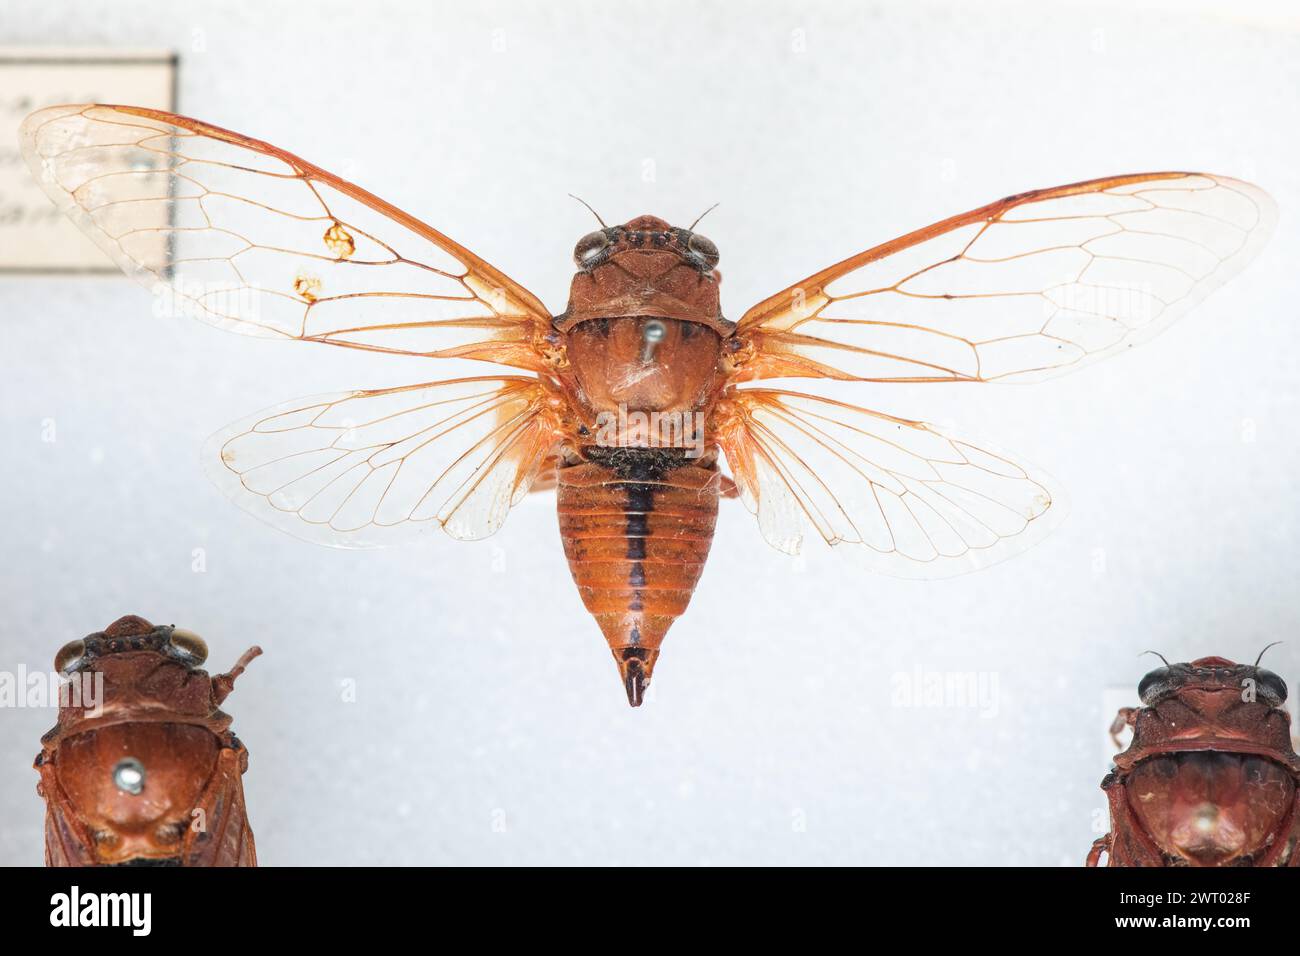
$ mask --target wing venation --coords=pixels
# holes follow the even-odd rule
[[[458,540],[483,539],[496,531],[554,453],[559,429],[546,400],[545,388],[536,378],[510,377],[451,380],[384,390],[341,393],[299,400],[267,410],[229,427],[211,438],[204,456],[211,477],[236,503],[267,522],[300,538],[341,547],[372,547],[394,543],[436,525]]]
[[[730,389],[719,410],[718,438],[743,501],[756,515],[764,538],[778,550],[797,554],[809,526],[830,545],[849,544],[870,569],[905,577],[941,577],[981,568],[1015,554],[1041,539],[1063,516],[1063,496],[1051,478],[987,446],[978,446],[932,426],[810,395],[771,389]]]
[[[550,314],[536,297],[468,250],[413,217],[356,186],[274,146],[193,119],[134,107],[82,105],[51,107],[28,116],[21,129],[22,149],[34,175],[56,204],[128,274],[155,292],[158,312],[188,316],[242,334],[314,341],[356,348],[432,356],[476,358],[532,369],[540,368],[534,344],[549,326]]]
[[[1242,268],[1263,247],[1277,214],[1271,199],[1255,186],[1225,177],[1185,173],[1157,173],[1104,179],[1014,196],[912,233],[836,264],[755,306],[739,321],[738,334],[749,341],[753,355],[735,380],[798,376],[877,381],[1033,381],[1069,372],[1152,338]]]

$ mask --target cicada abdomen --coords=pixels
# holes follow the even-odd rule
[[[208,648],[197,635],[168,626],[156,627],[138,616],[126,616],[103,631],[64,646],[54,664],[69,680],[61,699],[58,722],[44,737],[35,765],[41,776],[38,792],[46,799],[46,865],[51,866],[256,866],[255,845],[247,817],[241,777],[248,764],[248,751],[230,730],[231,717],[218,709],[249,662],[262,651],[251,647],[228,673],[211,676],[201,668]]]
[[[640,706],[669,626],[686,610],[709,554],[718,510],[719,472],[664,456],[664,452],[648,449],[631,449],[617,457],[599,455],[600,449],[587,449],[590,460],[558,471],[558,512],[564,550],[585,607],[595,617],[617,661],[630,705]]]
[[[1255,665],[1239,665],[1220,657],[1205,657],[1189,663],[1167,665],[1148,674],[1138,686],[1143,707],[1122,709],[1111,731],[1116,734],[1127,724],[1134,732],[1129,747],[1115,757],[1115,767],[1103,781],[1111,816],[1111,831],[1095,842],[1086,862],[1095,867],[1105,852],[1108,866],[1300,866],[1300,756],[1294,751],[1290,735],[1290,716],[1283,707],[1288,691],[1281,677]]]

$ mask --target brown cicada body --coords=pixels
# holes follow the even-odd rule
[[[1148,674],[1138,686],[1142,707],[1121,709],[1111,730],[1114,736],[1128,725],[1134,736],[1101,784],[1109,800],[1111,830],[1094,844],[1086,863],[1096,867],[1105,852],[1108,867],[1212,866],[1300,866],[1300,757],[1292,747],[1289,713],[1283,708],[1288,689],[1280,677],[1257,665],[1239,665],[1220,657],[1205,657],[1189,663],[1167,665]]]
[[[230,730],[231,717],[218,709],[249,661],[262,652],[253,646],[228,673],[210,676],[201,668],[207,648],[198,636],[169,626],[155,627],[140,617],[126,616],[101,632],[64,646],[56,659],[56,668],[74,682],[99,689],[82,697],[69,694],[60,702],[59,721],[44,737],[34,765],[41,775],[38,791],[46,800],[46,865],[51,866],[256,866],[255,845],[247,817],[241,777],[248,764],[248,752]]]
[[[612,649],[631,705],[641,704],[666,632],[688,605],[710,550],[720,497],[737,497],[754,513],[766,542],[792,555],[810,535],[857,555],[867,569],[908,577],[939,577],[987,566],[1032,545],[1059,520],[1061,493],[1050,478],[1010,456],[918,421],[761,383],[780,378],[914,384],[1032,381],[1066,373],[1151,338],[1237,272],[1260,249],[1276,220],[1272,200],[1248,183],[1203,173],[1159,172],[1111,177],[1012,195],[858,253],[768,297],[730,322],[719,305],[718,247],[701,234],[648,215],[588,233],[576,244],[568,307],[555,315],[537,296],[462,245],[380,198],[279,147],[191,118],[130,106],[74,105],[42,109],[22,124],[23,155],[47,193],[124,271],[152,288],[163,310],[249,335],[420,357],[473,359],[511,367],[519,372],[324,395],[271,408],[218,432],[207,448],[208,474],[242,507],[290,534],[335,547],[368,547],[407,539],[435,527],[462,541],[491,536],[530,490],[556,490],[562,544],[580,595]]]

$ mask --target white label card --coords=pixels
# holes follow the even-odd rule
[[[0,47],[0,160],[0,272],[117,272],[110,259],[57,210],[33,179],[19,150],[16,130],[26,115],[43,107],[69,103],[113,103],[174,110],[177,56],[169,52]]]

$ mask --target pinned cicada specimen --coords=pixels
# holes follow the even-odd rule
[[[1121,709],[1110,731],[1115,738],[1127,725],[1133,738],[1102,783],[1110,808],[1110,832],[1095,842],[1086,863],[1097,866],[1105,853],[1109,867],[1213,866],[1300,866],[1300,760],[1291,741],[1286,684],[1279,676],[1257,665],[1239,665],[1221,657],[1205,657],[1189,663],[1166,665],[1148,673],[1138,685],[1142,707]]]
[[[38,791],[46,801],[46,865],[53,866],[256,866],[254,841],[247,817],[241,777],[248,765],[248,751],[230,730],[231,717],[219,709],[246,665],[262,651],[253,646],[229,672],[210,677],[201,667],[208,653],[204,641],[193,633],[168,626],[155,627],[140,617],[126,616],[103,631],[66,645],[56,657],[55,668],[88,692],[63,695],[57,724],[44,737],[35,765],[41,776]]]
[[[770,544],[793,554],[808,531],[861,556],[870,568],[904,576],[942,576],[992,564],[1040,539],[1060,517],[1060,491],[1046,475],[1003,453],[918,421],[757,382],[793,378],[885,383],[1026,382],[1066,373],[1151,338],[1241,268],[1261,247],[1275,219],[1272,201],[1252,185],[1210,174],[1167,172],[1119,176],[1014,195],[867,250],[800,281],[729,321],[719,303],[718,247],[701,233],[646,214],[579,239],[568,306],[559,314],[477,255],[402,210],[282,149],[193,119],[140,108],[82,105],[46,108],[25,120],[21,142],[30,166],[52,199],[127,272],[155,289],[159,308],[245,334],[404,355],[483,360],[522,372],[317,396],[263,411],[216,435],[208,450],[209,473],[235,501],[275,526],[309,540],[345,547],[376,546],[436,527],[461,540],[493,534],[530,489],[556,489],[562,544],[582,599],[609,642],[631,704],[640,704],[671,623],[686,610],[709,553],[720,497],[740,497]]]

